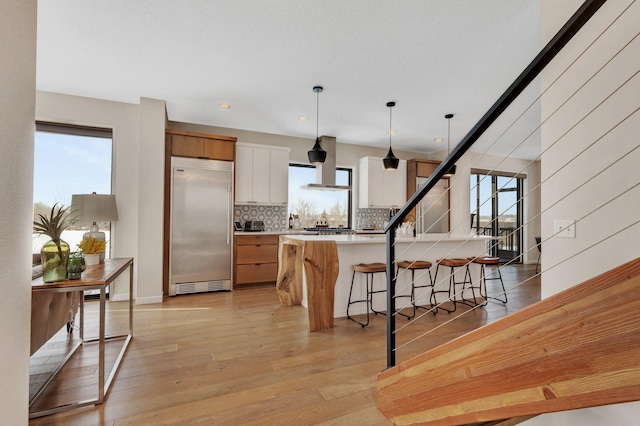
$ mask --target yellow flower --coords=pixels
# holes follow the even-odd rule
[[[82,251],[83,253],[88,254],[104,253],[106,246],[106,241],[97,240],[93,237],[89,236],[85,236],[78,246]]]

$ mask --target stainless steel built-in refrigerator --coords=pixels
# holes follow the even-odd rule
[[[416,230],[417,233],[445,233],[449,232],[449,196],[448,191],[449,179],[441,179],[420,202],[417,207]],[[425,184],[428,178],[417,178],[417,187],[420,188]]]
[[[172,157],[171,190],[171,227],[169,296],[184,294],[232,289],[232,238],[231,225],[233,210],[233,162]]]

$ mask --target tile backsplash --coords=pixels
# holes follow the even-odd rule
[[[356,220],[355,225],[356,229],[366,228],[370,228],[383,229],[385,224],[389,219],[389,209],[385,208],[356,208]]]
[[[234,221],[240,221],[244,226],[244,222],[248,220],[260,220],[265,222],[265,231],[285,231],[288,227],[288,214],[286,205],[234,205]],[[370,228],[383,229],[385,224],[389,219],[389,209],[385,208],[356,208],[356,217],[353,226],[356,228]]]
[[[265,227],[265,231],[283,231],[287,229],[288,225],[287,205],[234,205],[234,221],[239,221],[243,224],[248,220],[259,220],[264,221]]]

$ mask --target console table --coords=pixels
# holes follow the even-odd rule
[[[41,292],[70,292],[79,291],[81,296],[79,313],[80,327],[79,341],[69,352],[53,374],[34,395],[30,401],[30,408],[51,381],[64,365],[80,347],[87,343],[98,342],[98,389],[97,397],[73,402],[49,408],[38,410],[30,410],[29,418],[33,418],[51,414],[82,406],[102,404],[118,370],[123,357],[133,336],[133,258],[116,258],[105,260],[103,264],[88,266],[79,280],[69,280],[52,283],[44,283],[41,277],[32,281],[32,293]],[[129,268],[129,299],[128,303],[129,325],[129,333],[105,336],[105,327],[106,290],[115,279]],[[91,339],[84,339],[84,293],[88,290],[100,290],[99,307],[99,337]],[[107,378],[105,370],[105,342],[118,339],[124,339],[123,345]]]

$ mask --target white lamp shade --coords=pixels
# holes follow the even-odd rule
[[[76,217],[79,222],[83,223],[104,222],[117,221],[118,217],[115,199],[115,195],[109,194],[76,194],[72,195],[71,211]]]

